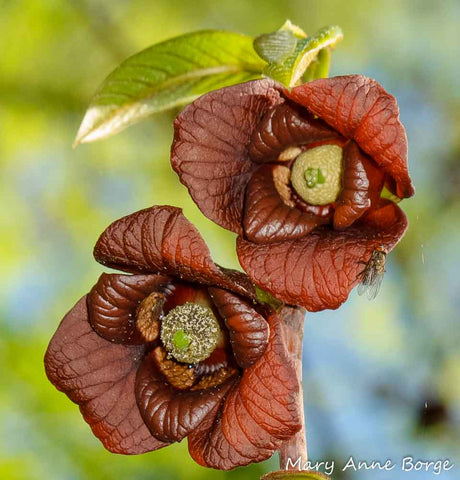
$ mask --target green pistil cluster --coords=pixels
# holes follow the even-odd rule
[[[173,342],[178,350],[185,350],[190,346],[191,340],[189,336],[184,330],[177,330],[174,335],[173,338]]]
[[[204,360],[209,357],[215,348],[220,338],[220,328],[218,322],[210,308],[197,304],[188,302],[183,305],[176,307],[172,310],[163,318],[161,326],[161,339],[163,344],[169,355],[173,357],[178,361],[184,363],[194,364]]]
[[[317,184],[321,184],[325,183],[325,178],[321,170],[322,169],[310,167],[306,169],[305,173],[305,177],[306,183],[308,188],[314,188]]]
[[[342,163],[342,148],[336,145],[329,144],[312,148],[307,150],[298,156],[293,165],[291,172],[291,182],[293,187],[299,196],[308,203],[312,205],[326,205],[336,201],[341,189]]]

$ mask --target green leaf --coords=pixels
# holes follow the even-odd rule
[[[285,30],[281,30],[276,32],[261,35],[254,40],[254,48],[261,58],[270,63],[281,63],[288,57],[293,54],[297,43],[297,39],[291,31]]]
[[[257,298],[259,302],[268,304],[276,311],[283,305],[282,302],[277,299],[272,295],[268,292],[259,287],[260,286],[254,285],[255,289]]]
[[[344,37],[342,31],[339,26],[329,26],[320,30],[314,35],[310,37],[298,39],[293,53],[280,64],[271,62],[265,67],[263,74],[276,80],[290,88],[294,86],[299,82],[309,66],[317,57],[320,52],[333,46]],[[316,65],[314,75],[324,75],[324,71],[328,72],[329,64],[326,58],[321,62]],[[314,77],[319,79],[319,76]]]
[[[397,203],[401,202],[402,199],[397,196],[390,191],[387,187],[383,187],[382,191],[381,192],[380,197],[386,199],[390,200],[395,203]]]
[[[253,48],[253,38],[231,32],[209,30],[192,33],[174,38],[152,46],[130,57],[109,75],[96,92],[85,115],[77,135],[74,146],[80,143],[95,141],[117,133],[129,126],[155,113],[187,104],[208,91],[258,78],[266,64],[256,53]]]
[[[285,20],[287,21],[280,27],[279,31],[288,31],[292,32],[295,37],[299,39],[303,38],[307,38],[307,34],[298,26],[294,24],[289,20]]]

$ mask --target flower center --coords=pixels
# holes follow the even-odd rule
[[[161,328],[161,339],[168,354],[180,362],[194,364],[202,361],[208,358],[216,347],[220,338],[220,328],[217,320],[210,308],[196,303],[188,302],[174,308],[162,319]]]
[[[309,149],[297,157],[292,168],[291,175],[291,182],[293,187],[300,197],[308,203],[312,205],[326,205],[335,202],[341,190],[342,158],[342,148],[336,145],[328,144]]]

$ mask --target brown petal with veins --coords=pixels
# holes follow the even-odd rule
[[[275,178],[287,168],[283,166],[263,165],[253,175],[247,187],[245,206],[245,213],[243,222],[245,235],[248,240],[257,243],[269,243],[287,239],[294,239],[305,236],[317,226],[328,221],[328,218],[321,218],[287,205],[282,199],[275,185]]]
[[[137,375],[135,388],[137,401],[142,417],[154,436],[164,442],[180,441],[196,429],[206,418],[222,401],[234,381],[230,380],[223,384],[208,390],[192,391],[182,391],[172,387],[158,369],[152,353],[143,362],[139,368]]]
[[[300,413],[298,409],[298,387],[294,367],[286,353],[279,319],[275,314],[268,318],[270,329],[270,340],[262,357],[252,366],[245,370],[239,385],[234,386],[227,397],[222,411],[212,423],[211,417],[188,437],[190,455],[201,465],[226,470],[256,462],[269,458],[281,445],[301,428]]]
[[[204,95],[185,108],[176,119],[174,124],[175,132],[171,155],[171,162],[181,181],[188,189],[196,204],[205,215],[219,225],[236,233],[242,233],[241,226],[244,195],[246,184],[256,166],[249,158],[247,148],[253,131],[266,111],[273,106],[283,102],[280,93],[280,87],[270,80],[257,80],[213,91]]]
[[[260,428],[250,416],[250,423],[245,419],[240,420],[235,408],[235,400],[238,396],[238,385],[235,385],[226,398],[224,407],[227,416],[231,415],[233,419],[233,429],[238,437],[234,439],[232,434],[229,440],[223,431],[222,422],[223,413],[221,409],[214,418],[210,415],[208,420],[203,422],[201,426],[188,437],[188,447],[190,455],[197,463],[205,467],[223,470],[229,470],[264,460],[271,457],[276,449],[270,441],[270,437],[264,431],[261,435]],[[253,435],[257,443],[253,444],[249,439]],[[240,403],[239,408],[244,412],[244,406]],[[244,431],[241,426],[242,422],[246,422]],[[245,430],[250,430],[246,437]],[[263,445],[268,445],[264,449]]]
[[[227,270],[222,269],[213,262],[208,248],[195,226],[184,217],[181,209],[169,206],[155,206],[124,217],[111,224],[100,237],[94,249],[94,255],[97,261],[109,267],[125,271],[139,273],[158,273],[176,276],[185,280],[210,285],[217,285],[252,298],[256,297],[252,286],[241,273],[229,275]],[[239,278],[245,278],[240,283]]]
[[[373,163],[367,156],[362,153],[355,142],[351,141],[343,148],[343,162],[342,189],[338,199],[333,219],[334,228],[341,229],[348,227],[364,214],[371,207],[371,198],[376,199],[380,197],[380,193],[383,187],[384,179],[384,175]]]
[[[370,213],[347,229],[342,231],[335,231],[326,227],[320,227],[302,239],[286,241],[275,244],[261,245],[249,242],[239,236],[237,243],[237,251],[240,263],[256,284],[268,291],[277,298],[289,304],[303,306],[312,312],[327,309],[337,309],[347,298],[352,288],[359,282],[358,275],[362,269],[361,261],[367,261],[375,248],[382,246],[389,252],[396,245],[407,229],[407,220],[401,209],[391,202],[382,200],[382,207]]]
[[[210,288],[209,292],[220,314],[224,320],[229,332],[231,346],[236,360],[239,366],[243,368],[247,368],[257,361],[265,351],[269,336],[269,327],[267,321],[246,302],[239,297],[225,290],[217,288]]]
[[[393,177],[396,182],[396,195],[401,198],[411,197],[415,192],[408,173],[407,148],[407,140],[404,128],[399,119],[399,110],[395,98],[384,90],[375,80],[359,75],[348,75],[316,80],[294,88],[289,92],[285,93],[288,97],[304,106],[311,112],[319,117],[347,138],[354,139],[365,153],[369,154],[382,169]]]
[[[137,368],[144,354],[144,347],[119,345],[108,342],[95,333],[88,322],[87,300],[84,296],[63,319],[50,343],[45,356],[45,367],[47,376],[57,389],[65,393],[71,400],[79,405],[81,413],[95,435],[110,452],[125,454],[139,454],[161,448],[169,444],[160,441],[152,436],[141,417],[134,393],[134,383]]]
[[[116,343],[131,344],[145,344],[145,339],[136,327],[136,311],[140,302],[152,292],[157,290],[164,284],[168,284],[171,278],[160,275],[130,275],[108,274],[103,273],[88,295],[89,320],[94,330],[105,339]]]
[[[267,112],[260,123],[254,131],[249,148],[249,152],[252,159],[257,162],[272,162],[277,160],[281,152],[289,147],[302,145],[306,145],[326,140],[339,138],[341,136],[321,120],[315,118],[307,111],[298,106],[286,103],[275,107]]]

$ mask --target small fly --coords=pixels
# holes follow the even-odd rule
[[[385,271],[385,265],[387,252],[385,250],[381,245],[374,250],[368,262],[358,262],[365,265],[364,269],[357,275],[360,280],[360,283],[358,287],[358,294],[361,295],[367,294],[367,298],[371,300],[375,298],[379,292]]]

